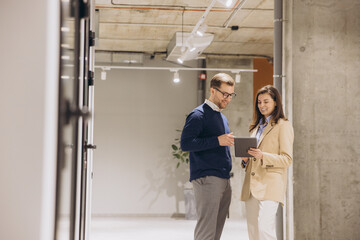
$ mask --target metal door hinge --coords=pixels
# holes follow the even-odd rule
[[[94,31],[90,31],[89,34],[89,45],[90,47],[95,46],[95,45],[96,41],[95,43],[96,36]]]
[[[88,74],[88,84],[89,86],[93,86],[94,84],[94,80],[95,80],[94,76],[94,72],[93,71],[89,71]]]

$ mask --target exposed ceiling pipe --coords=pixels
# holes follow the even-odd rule
[[[202,8],[200,9],[196,9],[185,7],[187,8],[151,8],[147,6],[148,7],[122,7],[108,6],[98,5],[97,4],[96,9],[118,9],[137,10],[157,10],[162,11],[160,10],[167,11],[188,11],[199,12],[203,12],[206,10]],[[233,9],[228,10],[224,9],[212,9],[211,12],[231,12],[232,10]]]
[[[101,24],[110,24],[123,25],[140,26],[159,27],[181,27],[192,28],[196,25],[192,24],[183,24],[185,25],[179,24],[167,24],[149,23],[135,23],[117,22],[101,22]],[[273,29],[273,27],[253,27],[247,26],[245,27],[240,27],[238,28],[245,29]],[[224,29],[224,26],[216,26],[208,25],[208,28],[219,29]]]
[[[275,0],[274,3],[274,60],[273,71],[274,75],[273,77],[274,85],[278,90],[281,95],[282,92],[282,80],[283,76],[282,71],[282,28],[283,18],[282,14],[283,10],[282,4],[282,0]]]
[[[188,12],[186,11],[203,12],[207,9],[205,8],[196,8],[184,6],[183,7],[177,6],[173,8],[157,8],[149,7],[149,5],[148,5],[141,7],[120,7],[112,6],[98,5],[94,8],[99,9],[112,9],[139,10],[155,10],[174,11],[183,11]],[[236,4],[232,9],[228,9],[222,8],[213,7],[213,9],[209,12],[230,12],[236,10]],[[249,8],[243,8],[241,9],[252,11],[265,11],[267,10],[272,11],[272,9],[267,9]]]
[[[258,58],[266,58],[271,64],[273,61],[273,57],[267,55],[253,54],[234,54],[218,53],[202,53],[202,55],[209,56],[218,56],[237,57],[241,57]]]
[[[282,41],[283,23],[283,0],[274,0],[274,52],[273,79],[273,83],[274,87],[278,90],[281,95],[283,102],[284,102],[285,97],[282,90],[283,90],[282,80],[283,76],[282,71],[282,54],[283,56],[282,49],[283,45]],[[284,226],[283,215],[283,211],[287,211],[286,208],[279,207],[276,215],[277,235],[277,240],[283,240],[284,234],[286,231],[286,226]],[[290,201],[286,203],[290,206],[288,209],[293,209],[293,203]],[[293,219],[289,218],[289,224],[291,225]],[[292,181],[289,181],[289,186],[291,189],[290,182]],[[291,217],[291,213],[290,214]]]
[[[103,8],[124,9],[145,10],[162,10],[173,11],[171,10],[178,11],[207,11],[205,10],[209,7],[192,7],[180,5],[151,5],[131,4],[122,4],[116,3],[115,4],[113,0],[111,0],[111,4],[114,6],[121,6],[119,7],[114,7],[100,6],[100,5],[95,7],[98,8]],[[232,9],[222,8],[215,8],[215,7],[210,11],[213,12],[229,12],[234,11],[237,5],[241,0],[237,0],[237,1]]]
[[[224,28],[227,28],[232,20],[238,12],[241,8],[242,10],[242,8],[247,1],[248,0],[242,0],[238,5],[235,10],[234,10],[230,16],[224,24]]]
[[[234,73],[249,72],[256,72],[259,70],[255,69],[244,69],[232,68],[234,69],[226,68],[195,68],[175,67],[148,67],[140,66],[136,67],[128,66],[124,66],[104,65],[95,65],[95,68],[101,68],[102,70],[121,69],[127,69],[132,70],[130,69],[143,70],[160,70],[179,71],[225,71]]]
[[[180,27],[193,28],[196,26],[193,24],[183,24],[185,25],[179,24],[166,24],[148,23],[132,23],[114,22],[101,22],[101,24],[112,24],[123,25],[140,26],[158,27]],[[225,28],[222,26],[208,26],[208,28],[221,29]]]
[[[199,29],[200,25],[204,23],[206,17],[209,13],[212,8],[217,1],[218,0],[212,0],[212,1],[205,11],[204,13],[193,29],[191,33],[191,34],[195,34],[198,29]]]
[[[234,57],[240,57],[259,58],[265,58],[270,62],[272,63],[273,61],[273,57],[267,55],[253,54],[232,54],[220,53],[202,53],[202,55],[207,56],[215,56]],[[96,50],[96,53],[139,53],[146,54],[151,56],[160,55],[165,55],[168,53],[165,51],[161,51],[155,52],[149,53],[151,52],[133,51],[114,51],[100,50]]]

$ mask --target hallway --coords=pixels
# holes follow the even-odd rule
[[[180,136],[188,114],[210,97],[213,90],[222,100],[235,93],[231,103],[222,113],[235,137],[247,137],[257,108],[256,93],[263,86],[273,83],[281,95],[285,116],[294,128],[294,142],[291,154],[285,154],[281,146],[276,154],[264,149],[266,158],[282,158],[291,155],[293,160],[290,166],[281,161],[271,164],[262,164],[262,170],[278,179],[287,170],[287,184],[275,191],[287,188],[283,210],[278,220],[284,240],[360,240],[360,234],[360,13],[360,0],[198,0],[59,0],[42,0],[22,1],[0,0],[0,27],[2,34],[0,49],[1,86],[0,91],[0,192],[0,240],[139,240],[191,240],[196,222],[170,216],[183,216],[187,209],[189,170],[187,158],[178,154]],[[245,176],[241,158],[235,157],[233,146],[230,150],[232,164],[231,175],[232,199],[229,211],[231,217],[226,223],[221,240],[248,239],[245,221],[245,204],[240,199]],[[226,92],[211,87],[211,77],[220,72],[228,73],[236,83],[234,91]],[[247,169],[251,179],[258,179],[261,175]],[[270,181],[262,186],[275,186]]]
[[[163,217],[148,217],[150,218],[142,217],[141,218],[135,217],[120,218],[102,217],[96,217],[92,219],[91,235],[90,240],[119,240],[117,239],[126,240],[189,240],[193,239],[193,231],[195,227],[196,221]],[[246,224],[245,220],[231,219],[226,222],[221,240],[248,240]]]

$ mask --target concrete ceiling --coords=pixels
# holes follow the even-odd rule
[[[191,32],[212,0],[95,0],[96,4],[96,8],[99,13],[99,39],[96,49],[104,51],[145,52],[150,54],[157,53],[165,53],[170,41],[176,32]],[[206,32],[215,34],[214,40],[209,47],[205,48],[204,54],[222,54],[229,55],[236,54],[273,56],[273,0],[247,0],[241,9],[235,15],[229,24],[227,28],[225,27],[231,15],[235,13],[237,8],[244,0],[233,0],[233,6],[229,8],[225,8],[221,3],[216,3],[205,19],[205,23],[209,26]],[[230,26],[239,26],[238,30],[232,30]]]

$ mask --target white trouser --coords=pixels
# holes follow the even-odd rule
[[[262,201],[257,200],[251,195],[249,200],[245,201],[247,220],[248,233],[249,235],[249,240],[277,240],[276,233],[276,213],[279,206],[278,202],[268,200]]]

